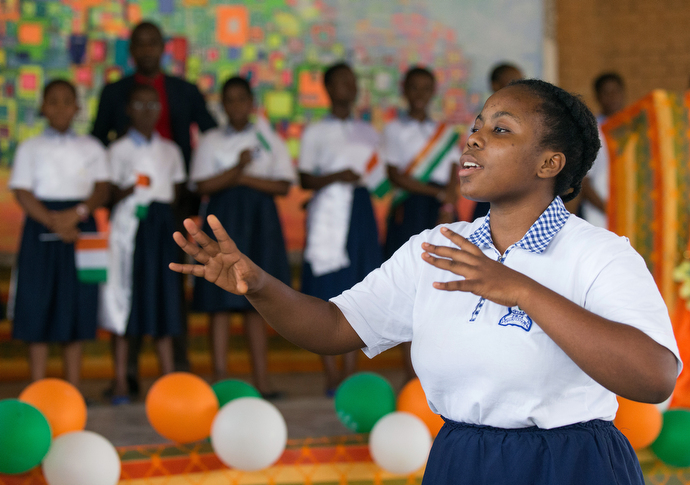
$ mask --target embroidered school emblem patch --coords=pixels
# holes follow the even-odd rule
[[[532,324],[532,320],[526,313],[516,306],[508,309],[508,313],[501,318],[498,325],[505,326],[516,326],[521,328],[526,331],[530,331]]]

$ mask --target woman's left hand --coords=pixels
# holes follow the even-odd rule
[[[431,265],[463,277],[465,279],[447,282],[435,282],[434,287],[441,290],[470,292],[507,307],[518,306],[524,292],[529,290],[530,285],[534,283],[532,279],[489,258],[476,246],[463,237],[443,226],[441,233],[458,247],[438,246],[427,243],[422,244],[423,251],[422,258]]]

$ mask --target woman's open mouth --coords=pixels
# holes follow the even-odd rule
[[[460,177],[464,177],[468,176],[477,171],[484,168],[479,164],[478,164],[474,158],[468,155],[463,155],[460,160],[460,168],[458,174]]]

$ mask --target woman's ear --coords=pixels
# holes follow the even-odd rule
[[[543,178],[555,178],[562,170],[565,167],[566,159],[564,154],[560,152],[547,153],[547,157],[539,168],[537,174],[538,177]]]

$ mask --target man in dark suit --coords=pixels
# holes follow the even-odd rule
[[[106,145],[115,139],[125,134],[129,126],[129,120],[125,112],[126,102],[130,90],[135,83],[148,84],[157,89],[161,103],[161,115],[156,128],[160,135],[173,141],[181,148],[187,167],[191,158],[190,126],[195,122],[202,132],[218,125],[208,111],[203,97],[196,86],[182,79],[164,74],[161,69],[160,63],[164,50],[164,41],[160,30],[154,23],[142,22],[133,29],[130,39],[130,52],[136,67],[135,73],[103,88],[95,121],[91,133]]]
[[[95,121],[92,130],[92,135],[101,140],[105,145],[125,134],[129,128],[130,121],[125,111],[130,90],[136,83],[151,85],[157,90],[161,106],[160,116],[156,129],[160,135],[173,141],[181,148],[188,171],[192,152],[190,128],[195,123],[202,132],[217,126],[215,119],[208,112],[204,98],[196,86],[182,79],[167,75],[161,70],[161,59],[164,52],[164,40],[160,29],[152,22],[142,22],[133,29],[130,38],[130,51],[136,70],[134,74],[108,85],[103,88]],[[184,218],[198,213],[198,198],[185,189],[176,202],[176,216],[179,227]],[[131,394],[138,394],[138,357],[140,346],[140,339],[130,342],[128,378]],[[189,369],[187,354],[186,325],[185,317],[185,331],[181,337],[174,339],[175,370],[184,371]],[[186,305],[182,294],[181,297],[182,310],[186,317]]]

